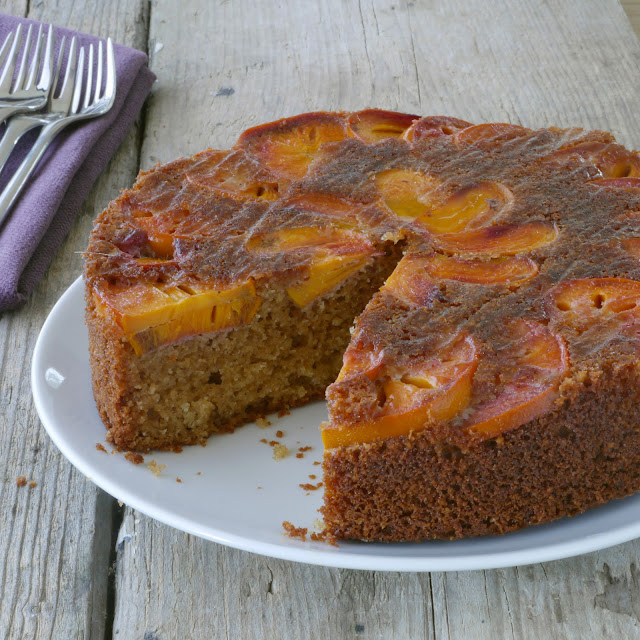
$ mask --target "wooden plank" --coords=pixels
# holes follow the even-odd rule
[[[630,21],[636,35],[636,36],[640,37],[640,0],[622,0],[621,4]]]
[[[624,142],[640,147],[634,112],[640,93],[636,80],[640,47],[617,0],[497,2],[474,0],[447,3],[365,0],[355,3],[285,1],[278,3],[182,1],[157,0],[151,13],[150,54],[159,81],[149,109],[140,162],[145,167],[211,146],[228,147],[246,126],[309,110],[376,106],[422,113],[446,113],[475,121],[508,120],[533,126],[576,125],[613,129]],[[297,565],[228,549],[183,534],[127,509],[121,532],[117,567],[114,630],[118,638],[208,637],[213,638],[460,638],[543,637],[547,638],[638,637],[638,542],[580,558],[509,570],[445,574],[391,574],[339,570]]]
[[[109,560],[111,545],[113,500],[90,483],[66,461],[44,432],[32,404],[29,374],[32,350],[39,330],[48,312],[61,294],[81,272],[81,251],[85,248],[94,217],[118,192],[122,185],[131,182],[137,172],[140,134],[137,128],[130,134],[89,196],[71,233],[35,294],[23,310],[3,314],[0,321],[0,637],[9,639],[46,638],[103,638],[105,629]],[[64,0],[51,7],[44,3],[33,3],[29,17],[101,35],[111,34],[115,40],[144,49],[146,45],[147,5],[141,0],[104,3],[100,0],[79,4]],[[16,478],[21,475],[37,482],[36,488],[16,487]]]

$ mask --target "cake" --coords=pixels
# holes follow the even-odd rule
[[[211,150],[148,170],[98,217],[86,253],[84,277],[94,397],[112,443],[123,450],[180,449],[275,411],[303,404],[326,393],[330,421],[324,425],[324,520],[331,536],[374,541],[413,541],[504,533],[578,512],[640,490],[640,380],[637,362],[640,345],[640,158],[603,132],[553,128],[536,130],[503,123],[474,125],[454,118],[417,116],[371,109],[355,113],[313,113],[245,130],[231,151]]]

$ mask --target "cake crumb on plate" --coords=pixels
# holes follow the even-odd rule
[[[159,477],[163,470],[166,469],[166,465],[157,463],[153,458],[150,463],[146,466],[153,472],[154,476]]]
[[[296,527],[288,521],[283,521],[282,525],[284,529],[287,536],[291,538],[296,538],[301,540],[306,541],[306,536],[308,529],[303,527]]]
[[[124,454],[125,459],[133,464],[138,465],[144,463],[144,457],[140,454],[136,452],[129,452],[129,451]]]
[[[280,443],[276,443],[273,447],[273,458],[276,460],[282,459],[286,457],[291,453],[287,446]]]

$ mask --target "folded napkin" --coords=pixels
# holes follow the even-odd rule
[[[147,57],[143,52],[115,44],[114,48],[117,79],[117,93],[113,107],[106,115],[71,125],[57,136],[16,202],[0,232],[0,312],[23,305],[42,277],[70,229],[91,187],[123,140],[139,112],[155,78],[147,66]],[[15,150],[0,177],[0,188],[4,186],[21,161],[38,133],[38,129],[26,135]],[[57,55],[63,34],[67,36],[67,48],[70,36],[77,36],[79,47],[98,42],[98,38],[66,29],[55,27]],[[32,21],[0,14],[0,42],[21,23],[28,26]]]

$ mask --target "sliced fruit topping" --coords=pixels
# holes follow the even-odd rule
[[[309,254],[309,262],[303,281],[286,289],[288,294],[298,306],[304,307],[318,297],[329,291],[368,263],[371,257],[379,254],[371,241],[363,235],[345,228],[329,227],[300,227],[282,229],[262,235],[256,235],[247,242],[246,247],[249,252],[271,255],[280,253],[293,254],[298,253]]]
[[[283,228],[264,234],[256,234],[247,242],[246,247],[250,252],[264,254],[288,253],[297,252],[320,254],[352,254],[357,253],[368,254],[373,253],[374,249],[373,245],[364,235],[347,229],[332,227],[310,227]]]
[[[186,177],[189,182],[229,197],[240,198],[252,198],[270,200],[278,198],[280,185],[274,175],[243,150],[237,150],[231,152],[209,151],[195,156],[200,160],[187,172]]]
[[[473,145],[488,150],[499,146],[507,142],[530,134],[532,130],[521,126],[505,123],[489,123],[469,127],[462,130],[455,134],[454,140],[459,146],[468,145]]]
[[[94,299],[99,312],[112,317],[121,328],[138,356],[159,346],[174,342],[184,336],[217,331],[234,327],[250,322],[260,306],[261,299],[256,293],[254,283],[250,281],[227,289],[215,288],[215,284],[188,284],[177,286],[162,284],[139,283],[131,285],[113,285],[103,282],[94,289]]]
[[[148,245],[153,251],[157,257],[165,258],[169,258],[173,257],[173,235],[164,229],[158,216],[136,217],[135,225],[140,229],[146,232]]]
[[[368,143],[374,143],[384,139],[402,137],[405,132],[415,121],[419,119],[419,116],[389,111],[374,109],[369,109],[353,113],[349,117],[347,121],[350,130],[354,136]]]
[[[327,449],[359,443],[369,443],[420,431],[438,422],[446,421],[458,414],[468,405],[471,394],[471,386],[478,359],[476,344],[470,336],[463,334],[455,337],[434,354],[413,360],[409,369],[378,380],[380,400],[377,415],[357,424],[341,425],[329,423],[322,433],[324,445]]]
[[[507,285],[520,283],[531,278],[537,274],[538,270],[537,264],[532,260],[526,257],[518,256],[494,258],[489,260],[467,259],[438,255],[434,255],[425,262],[426,272],[435,279],[447,279],[471,284],[490,285],[502,284]]]
[[[265,166],[278,176],[288,179],[297,179],[303,177],[307,171],[309,165],[322,145],[326,143],[342,140],[348,136],[348,132],[345,119],[339,115],[321,112],[298,115],[297,116],[262,125],[245,131],[239,138],[237,146],[250,152]]]
[[[430,307],[439,294],[440,290],[434,280],[427,273],[425,266],[431,258],[419,255],[411,254],[403,257],[385,283],[381,291],[392,295],[398,300],[406,304]]]
[[[550,244],[555,241],[558,236],[558,231],[554,225],[546,222],[538,221],[522,224],[512,224],[496,225],[476,230],[458,233],[435,236],[434,241],[439,248],[448,252],[473,253],[491,256],[506,255],[513,255],[530,251]]]
[[[333,289],[350,276],[366,265],[369,261],[371,254],[361,255],[336,255],[323,257],[318,259],[309,265],[305,279],[299,283],[287,289],[287,293],[299,307],[304,307],[317,298]]]
[[[428,207],[427,211],[415,220],[434,234],[454,233],[488,224],[498,215],[506,209],[514,200],[513,195],[507,187],[495,182],[479,182],[460,189],[440,204]]]
[[[597,187],[603,187],[631,189],[640,189],[640,177],[625,177],[623,178],[606,178],[589,181],[588,184]]]
[[[559,386],[569,367],[567,349],[561,337],[542,324],[536,322],[520,319],[504,327],[505,344],[496,355],[497,395],[475,407],[462,425],[470,432],[487,437],[494,437],[536,418],[550,410],[558,395]]]
[[[427,210],[431,196],[440,183],[439,180],[419,171],[404,169],[393,169],[379,172],[375,177],[375,182],[383,201],[390,210],[399,217],[412,219],[422,216]]]
[[[454,118],[443,116],[428,116],[414,122],[404,135],[404,139],[411,143],[415,143],[424,138],[430,137],[451,136],[462,130],[472,126],[471,123]]]
[[[597,278],[574,280],[563,282],[552,288],[546,296],[546,309],[551,318],[557,320],[581,334],[592,327],[612,323],[616,325],[635,324],[640,318],[640,282],[624,278]]]
[[[621,145],[612,143],[592,142],[585,142],[555,152],[545,157],[545,161],[563,163],[572,160],[595,166],[600,172],[603,178],[610,179],[615,179],[640,176],[640,158],[637,153],[631,152]]]
[[[305,194],[281,201],[281,205],[283,209],[289,207],[314,214],[322,218],[330,219],[332,224],[342,228],[354,228],[358,225],[357,215],[363,208],[362,204],[332,195],[316,193],[305,193]]]

